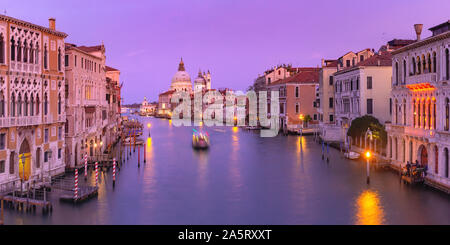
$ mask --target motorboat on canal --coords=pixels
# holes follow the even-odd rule
[[[344,153],[344,156],[349,159],[354,160],[358,159],[360,156],[360,154],[356,152],[352,151],[351,151]]]
[[[210,142],[209,138],[209,134],[206,132],[200,132],[194,129],[193,130],[192,145],[194,149],[205,149],[209,148]]]

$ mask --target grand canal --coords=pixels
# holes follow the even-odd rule
[[[191,144],[192,129],[188,127],[175,127],[169,120],[150,118],[140,118],[144,124],[151,123],[151,137],[146,140],[146,163],[141,162],[140,169],[137,165],[137,150],[130,160],[126,161],[117,175],[116,185],[113,190],[111,171],[100,174],[100,189],[98,197],[76,206],[55,201],[52,215],[43,215],[40,210],[33,214],[6,209],[5,224],[450,224],[450,196],[423,186],[411,187],[400,183],[398,175],[388,170],[372,170],[370,186],[366,184],[365,163],[342,158],[338,150],[330,149],[330,164],[321,159],[321,146],[313,141],[313,137],[285,136],[280,135],[274,138],[261,138],[257,132],[228,127],[206,128],[211,138],[211,148],[206,152],[193,151]],[[143,135],[148,136],[147,127]],[[88,181],[94,181],[91,175]]]

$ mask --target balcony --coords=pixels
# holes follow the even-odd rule
[[[433,83],[437,82],[437,74],[435,73],[425,73],[421,74],[408,76],[406,78],[406,84],[421,83]],[[393,79],[395,79],[394,77]]]
[[[24,116],[22,117],[5,117],[0,119],[0,127],[6,127],[25,126],[30,126],[37,125],[41,124],[41,120],[40,116]]]

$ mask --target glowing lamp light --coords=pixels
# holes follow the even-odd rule
[[[147,127],[150,128],[151,126],[150,122],[149,124],[148,122]]]
[[[94,148],[98,147],[97,146],[97,143],[94,143]]]
[[[101,141],[100,144],[101,147],[103,145],[103,141]]]
[[[300,114],[299,117],[300,120],[304,120],[304,115],[302,114]]]
[[[370,151],[366,151],[365,156],[368,160],[371,156],[371,155]]]

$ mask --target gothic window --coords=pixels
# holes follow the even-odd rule
[[[11,105],[10,112],[10,116],[13,117],[15,116],[15,107],[16,109],[15,95],[16,94],[12,93],[11,98]]]
[[[17,108],[17,116],[22,116],[22,100],[20,92],[18,95]]]
[[[425,128],[426,124],[426,102],[427,101],[423,100],[422,105],[422,127]]]
[[[406,125],[406,115],[407,117],[406,110],[406,101],[407,100],[403,99],[403,124]]]
[[[11,58],[10,56],[12,62],[13,61],[15,60],[15,50],[16,52],[15,46],[15,42],[13,37],[11,40],[11,53],[10,51]]]
[[[415,75],[416,73],[416,68],[415,59],[413,56],[412,61],[412,69],[413,67],[412,71],[412,75]]]
[[[431,124],[431,101],[428,99],[426,103],[427,105],[427,117],[426,124],[427,122],[427,126],[430,130]]]
[[[34,51],[33,44],[34,43],[30,42],[30,49],[29,53],[30,51],[29,59],[29,63],[34,64]]]
[[[433,72],[435,73],[436,72],[437,64],[436,52],[433,52]]]
[[[428,65],[427,63],[428,72],[431,73],[432,71],[432,69],[431,56],[432,55],[428,54]]]
[[[47,93],[45,93],[44,98],[44,115],[47,115],[48,113],[48,98]]]
[[[421,111],[421,103],[419,102],[421,102],[418,98],[417,105],[418,111],[417,120],[418,118],[417,122],[417,126],[420,127],[421,127],[421,114],[422,116]]]
[[[38,64],[39,62],[39,45],[37,41],[35,47],[36,48],[35,53],[35,64]]]
[[[47,57],[48,55],[47,46],[45,43],[44,48],[44,69],[48,69],[48,64]]]
[[[398,85],[399,76],[399,72],[398,63],[397,61],[395,64],[395,85]]]
[[[39,115],[40,113],[40,104],[39,95],[36,95],[36,115]]]
[[[444,173],[446,178],[450,177],[449,176],[449,152],[448,148],[445,148],[444,151],[445,167],[444,171],[446,172]]]
[[[61,114],[61,96],[62,95],[58,94],[58,114]]]
[[[434,146],[435,156],[435,174],[438,174],[439,159],[438,154],[439,156],[439,151],[437,146]]]
[[[61,50],[62,49],[58,48],[58,71],[61,71],[61,59],[62,59],[61,57],[62,53],[61,55]]]
[[[420,57],[417,57],[417,65],[416,63],[417,67],[417,74],[421,74],[421,62]]]
[[[433,122],[433,129],[436,129],[437,113],[436,112],[436,101],[434,98],[432,102],[433,108],[433,118],[432,116],[433,120],[432,118]]]
[[[406,60],[403,60],[403,83],[407,82],[406,81]]]
[[[5,43],[3,39],[4,39],[3,36],[3,34],[0,34],[0,63],[5,63],[4,58],[5,54],[5,50],[4,49]]]
[[[29,106],[28,96],[29,95],[25,94],[24,99],[24,116],[28,116],[28,104]]]
[[[18,62],[22,62],[22,48],[21,44],[20,39],[18,39],[17,46],[17,60]]]
[[[395,110],[395,124],[398,124],[398,101],[396,98],[395,103],[395,108],[394,106]]]
[[[28,51],[27,42],[25,39],[24,43],[23,56],[23,62],[27,63],[28,61]]]
[[[4,96],[3,91],[0,91],[0,117],[4,117],[5,115],[5,100]]]
[[[449,119],[450,115],[450,103],[449,98],[446,98],[445,103],[445,117],[446,115],[445,122],[445,131],[449,131],[450,121],[449,122],[450,118]]]
[[[34,116],[34,105],[35,105],[33,93],[32,95],[31,93],[30,98],[30,116]]]
[[[446,80],[450,80],[450,66],[449,49],[446,49],[446,63],[445,61],[446,67]]]

